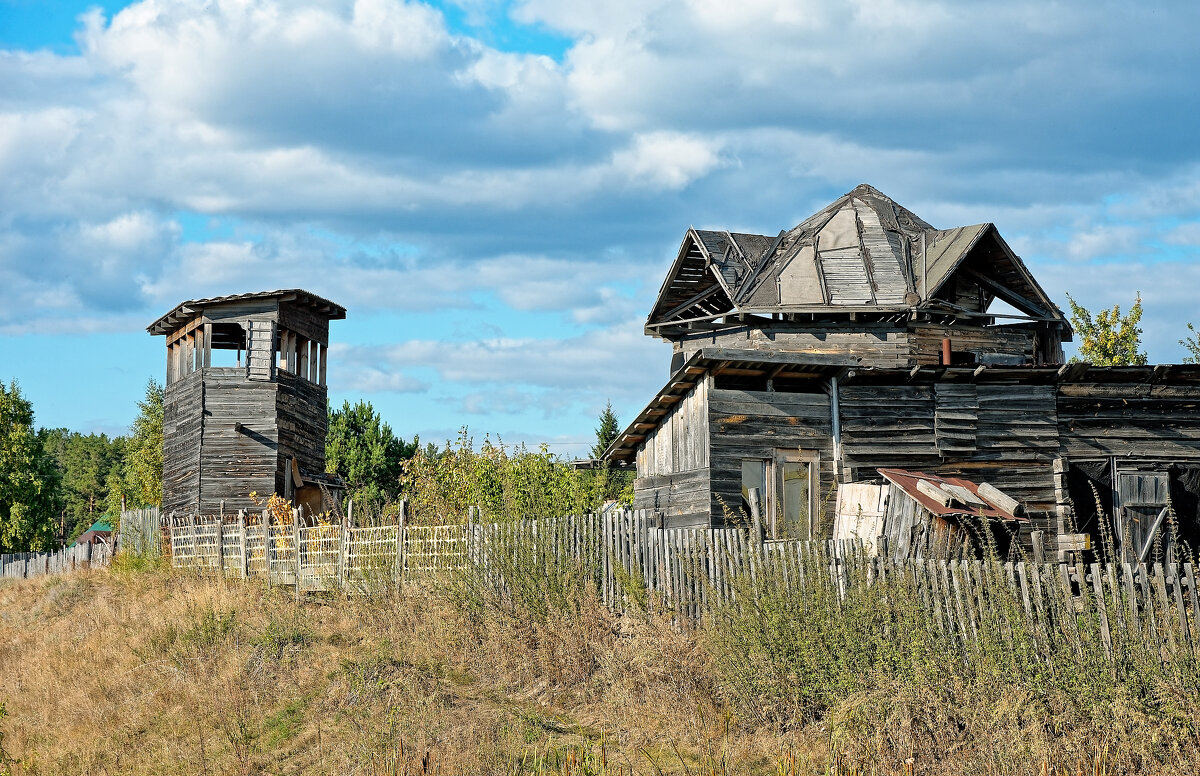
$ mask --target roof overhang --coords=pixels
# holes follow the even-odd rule
[[[833,377],[845,382],[885,385],[928,385],[947,382],[986,385],[1035,385],[1102,384],[1149,388],[1161,384],[1185,384],[1200,387],[1200,364],[1167,364],[1136,366],[1096,366],[1086,363],[1044,366],[1017,365],[977,366],[920,366],[909,369],[863,366],[859,358],[805,353],[765,352],[719,348],[705,348],[695,352],[674,374],[604,453],[602,459],[626,462],[634,458],[638,447],[677,403],[701,380],[710,374],[766,375],[798,381],[812,381],[812,393],[824,391],[828,380]]]
[[[196,316],[202,314],[206,308],[216,307],[224,304],[256,300],[269,300],[281,303],[289,302],[308,307],[315,313],[329,320],[341,320],[346,318],[346,308],[302,289],[286,289],[280,290],[249,293],[184,301],[146,328],[151,335],[167,335]]]

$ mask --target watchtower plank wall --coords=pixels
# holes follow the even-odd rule
[[[1164,539],[1200,548],[1200,366],[1099,367],[1065,363],[1062,345],[1073,337],[1065,317],[992,224],[938,230],[865,183],[792,229],[770,236],[688,229],[646,323],[645,332],[673,344],[670,379],[606,452],[608,460],[637,462],[634,507],[654,511],[666,526],[720,526],[749,520],[748,490],[758,488],[769,535],[829,539],[839,485],[883,482],[879,469],[911,469],[988,485],[1019,504],[1023,522],[1008,525],[1021,546],[1032,549],[1034,531],[1047,552],[1097,552],[1105,524],[1122,554],[1138,553],[1168,500],[1176,517]]]
[[[327,428],[327,359],[330,320],[345,319],[346,309],[303,290],[285,290],[185,301],[153,323],[148,332],[166,337],[167,372],[164,396],[164,444],[163,513],[214,514],[224,505],[226,510],[251,509],[256,505],[249,495],[296,497],[295,471],[321,476],[325,469],[324,445]]]

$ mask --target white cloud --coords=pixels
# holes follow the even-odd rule
[[[644,182],[655,188],[676,190],[707,174],[719,164],[717,144],[712,140],[693,135],[670,132],[654,132],[635,135],[631,146],[616,152],[613,157],[614,168],[626,174],[632,182]]]
[[[495,306],[498,329],[523,316],[561,315],[565,330],[527,339],[467,333],[449,344],[429,338],[345,353],[359,367],[349,386],[368,393],[446,392],[454,406],[483,415],[512,407],[570,412],[615,389],[636,404],[666,375],[665,347],[642,336],[641,321],[687,225],[775,234],[861,181],[876,185],[939,227],[993,220],[1056,298],[1069,289],[1098,307],[1141,287],[1147,301],[1147,333],[1168,353],[1174,324],[1192,314],[1181,278],[1192,281],[1200,202],[1200,155],[1193,141],[1200,53],[1191,37],[1200,17],[1195,3],[1059,5],[1013,0],[958,4],[934,0],[779,1],[659,0],[521,0],[510,8],[516,22],[562,32],[573,40],[561,62],[538,54],[504,51],[449,27],[440,10],[415,0],[141,0],[106,20],[98,10],[86,16],[79,55],[0,51],[0,285],[6,290],[0,332],[132,329],[186,297],[301,285],[359,310],[435,311]],[[475,23],[507,10],[492,0],[459,0]],[[195,237],[184,225],[199,215],[220,221],[215,237]],[[524,403],[493,388],[503,380],[536,398]],[[576,397],[563,409],[554,391]]]
[[[337,351],[337,356],[347,369],[366,367],[390,374],[415,369],[431,369],[445,382],[466,385],[499,385],[577,391],[577,398],[610,392],[615,397],[648,397],[668,376],[669,348],[642,335],[641,327],[627,324],[567,338],[500,338],[455,342],[415,339],[388,346],[347,346]]]

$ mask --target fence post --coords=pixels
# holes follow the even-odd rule
[[[274,544],[272,532],[272,525],[269,511],[265,509],[261,511],[260,520],[263,527],[264,539],[264,558],[266,569],[267,587],[272,588],[273,558],[274,554]]]
[[[245,510],[239,510],[238,516],[241,571],[241,578],[245,580],[248,576],[248,555],[246,537],[246,533]]]
[[[223,509],[223,501],[221,507],[221,512],[218,516],[217,524],[216,537],[218,568],[219,576],[223,579],[225,575],[224,572],[224,532]]]
[[[297,602],[300,597],[301,580],[300,535],[300,514],[298,509],[292,509],[292,520],[293,530],[294,552],[295,592]]]
[[[1030,534],[1031,538],[1033,561],[1038,564],[1045,563],[1044,532],[1040,530],[1033,530]]]
[[[407,499],[402,499],[399,504],[399,511],[397,523],[396,538],[395,584],[398,593],[401,589],[404,571],[404,536],[406,528],[407,508]]]
[[[876,538],[877,557],[885,561],[888,559],[889,553],[889,540],[887,534],[881,534]]]
[[[345,585],[345,566],[346,558],[349,548],[349,524],[348,520],[344,518],[339,529],[339,546],[337,566],[337,582],[339,587],[344,591]]]
[[[753,536],[756,543],[761,544],[765,538],[764,527],[761,504],[761,494],[759,488],[750,488],[748,491],[748,497],[751,514],[753,532]]]

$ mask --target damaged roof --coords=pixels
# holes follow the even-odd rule
[[[998,500],[994,500],[980,492],[981,485],[962,478],[946,477],[899,469],[879,468],[878,473],[899,488],[927,511],[933,514],[946,517],[963,515],[980,516],[1007,521],[1029,522],[1026,517],[1017,515]]]
[[[872,186],[861,184],[800,224],[775,236],[689,229],[676,260],[662,286],[646,325],[649,334],[665,327],[734,314],[845,312],[899,312],[939,305],[936,296],[968,258],[977,256],[970,269],[973,275],[983,274],[986,291],[1032,317],[1066,323],[1063,315],[990,222],[940,231]]]

